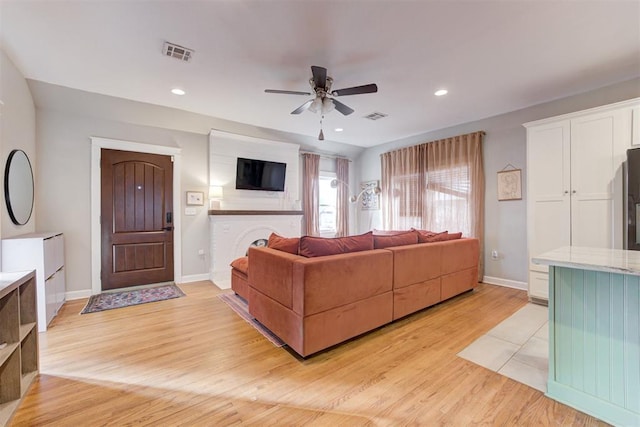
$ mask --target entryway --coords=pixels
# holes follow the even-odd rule
[[[125,288],[153,283],[165,282],[173,280],[174,261],[173,256],[173,165],[171,156],[109,149],[102,148],[101,153],[101,231],[102,261],[101,282],[103,291]]]
[[[92,137],[91,194],[92,279],[91,294],[95,295],[106,291],[153,283],[172,282],[181,283],[180,198],[180,148]],[[105,158],[102,171],[101,165],[103,154]]]

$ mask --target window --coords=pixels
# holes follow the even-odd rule
[[[320,171],[319,182],[319,227],[321,236],[326,237],[331,237],[335,236],[336,230],[336,217],[337,189],[331,187],[331,181],[337,178],[336,177],[335,173]]]

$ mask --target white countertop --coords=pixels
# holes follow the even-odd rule
[[[634,275],[640,276],[640,251],[632,251],[616,249],[609,249],[569,246],[563,247],[532,257],[533,264],[559,266],[580,269]]]

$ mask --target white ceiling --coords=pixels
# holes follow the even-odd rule
[[[325,139],[366,147],[507,112],[640,76],[640,1],[479,1],[316,0],[194,1],[116,1],[112,0],[54,1],[2,0],[0,41],[4,50],[27,78],[87,91],[167,106],[257,126],[316,137],[320,116],[308,111],[296,116],[289,113],[311,97],[263,93],[265,89],[309,91],[310,65],[325,66],[334,80],[333,89],[377,82],[379,93],[338,98],[356,111],[346,118],[335,110],[324,118]],[[195,49],[193,60],[188,64],[161,55],[164,40]],[[374,122],[362,117],[375,111],[389,116]],[[169,93],[172,87],[181,87],[188,93],[181,97]],[[448,96],[434,97],[434,90],[448,88]],[[343,133],[334,132],[335,127],[345,128]]]

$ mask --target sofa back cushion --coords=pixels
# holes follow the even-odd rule
[[[306,257],[314,257],[369,250],[374,249],[373,235],[371,231],[361,235],[333,238],[327,238],[308,236],[304,236],[300,238],[299,255]]]
[[[270,248],[290,253],[296,255],[298,254],[300,238],[298,237],[288,238],[280,236],[276,233],[272,233],[269,237],[267,246]]]
[[[418,243],[418,233],[412,231],[408,231],[403,233],[391,235],[374,235],[374,249],[382,249],[390,247],[399,246],[409,245]]]

